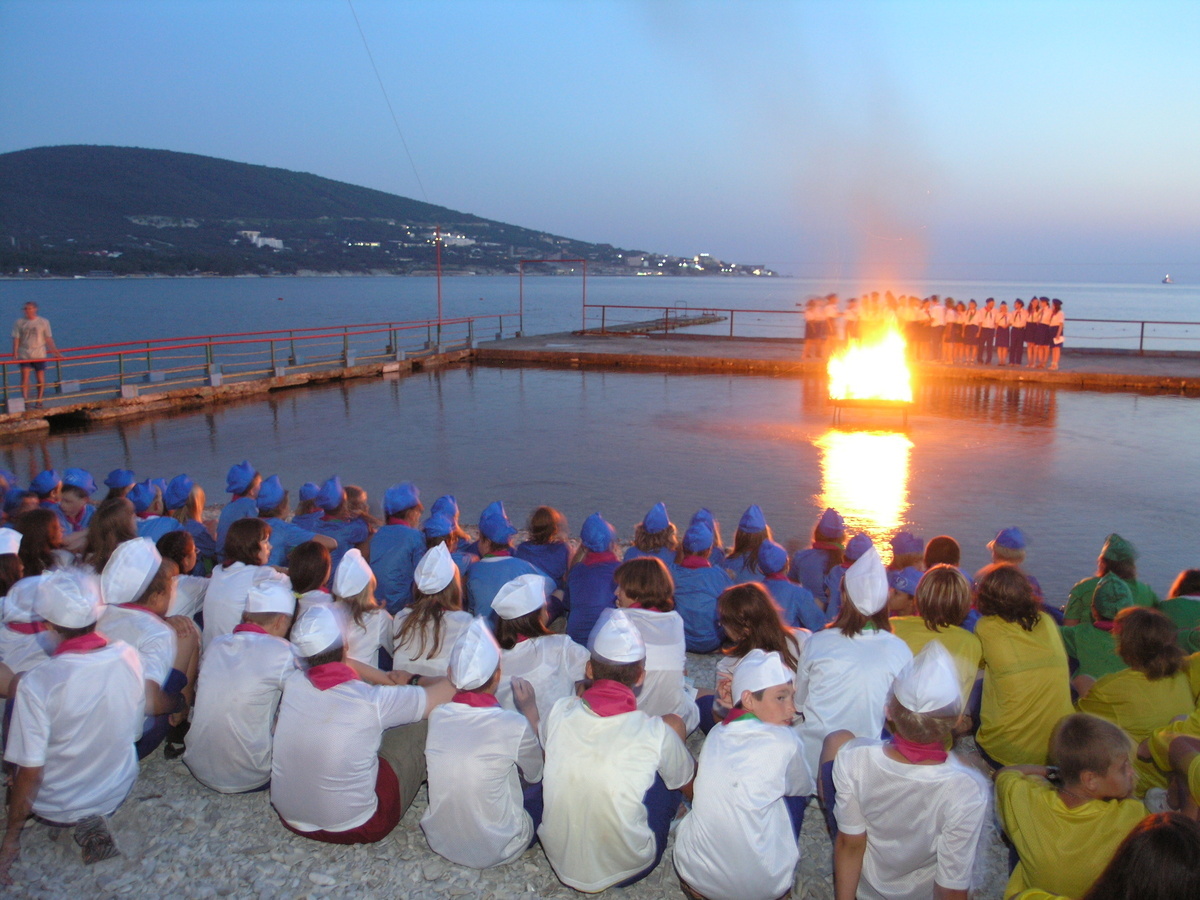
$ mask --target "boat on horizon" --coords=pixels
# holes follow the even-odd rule
[[[1166,274],[1161,281],[1162,284],[1174,284],[1173,280],[1169,274]]]

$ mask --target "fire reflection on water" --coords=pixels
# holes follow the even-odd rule
[[[831,429],[813,442],[820,452],[822,492],[818,506],[836,508],[846,520],[848,534],[864,531],[878,544],[887,540],[905,525],[910,505],[908,488],[912,442],[904,433],[875,431],[846,431]]]

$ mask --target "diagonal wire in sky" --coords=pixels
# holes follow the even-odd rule
[[[352,0],[346,0],[352,14],[365,50],[375,75],[392,120],[409,162],[415,179],[420,190],[423,199],[427,204],[429,200],[402,131],[392,104],[389,97],[372,54],[366,37],[354,7]]]

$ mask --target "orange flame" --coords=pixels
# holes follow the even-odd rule
[[[913,398],[910,373],[906,358],[906,343],[901,333],[893,325],[863,340],[851,342],[845,350],[832,356],[828,363],[829,397],[836,400],[881,400],[911,403]]]

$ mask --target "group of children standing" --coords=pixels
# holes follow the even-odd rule
[[[419,824],[432,850],[459,865],[482,868],[510,863],[537,842],[561,882],[584,893],[635,883],[659,866],[675,824],[674,868],[688,897],[771,899],[791,891],[806,807],[820,809],[833,843],[837,897],[964,897],[979,884],[994,806],[1014,855],[1007,895],[1079,897],[1120,873],[1124,856],[1165,830],[1200,847],[1194,819],[1200,794],[1200,662],[1183,654],[1200,621],[1200,580],[1185,571],[1164,604],[1136,576],[1136,548],[1117,534],[1106,539],[1095,576],[1077,584],[1063,613],[1047,605],[1025,569],[1025,535],[1007,527],[989,545],[994,562],[972,577],[961,571],[956,541],[897,533],[887,567],[874,541],[825,509],[807,547],[791,554],[775,540],[761,507],[747,508],[727,549],[708,509],[678,529],[660,502],[647,512],[620,558],[616,530],[597,512],[586,519],[573,546],[557,510],[536,509],[524,543],[498,501],[482,511],[475,541],[461,526],[455,498],[440,496],[427,511],[411,482],[387,489],[381,521],[336,478],[301,487],[294,515],[285,486],[245,462],[231,467],[226,486],[232,497],[215,523],[203,521],[204,492],[184,474],[164,484],[110,472],[108,497],[92,508],[95,483],[86,471],[43,472],[30,485],[37,505],[15,511],[0,533],[0,690],[8,699],[5,755],[11,786],[0,879],[8,879],[27,816],[74,828],[87,863],[118,852],[106,820],[133,788],[139,760],[161,746],[207,788],[225,793],[266,791],[283,827],[308,839],[336,843],[373,842],[391,833],[425,782],[430,802]],[[687,653],[719,653],[714,683],[699,690],[687,673]]]

